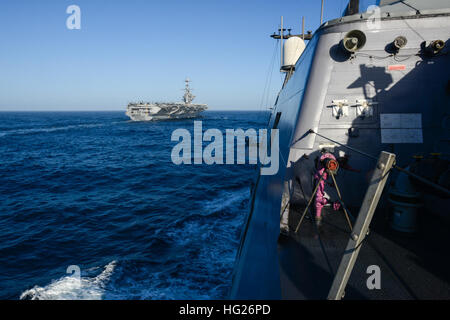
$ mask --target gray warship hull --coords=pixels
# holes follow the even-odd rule
[[[177,103],[170,102],[166,103],[162,102],[139,102],[129,103],[127,107],[126,114],[132,121],[144,121],[161,120],[176,119],[193,118],[198,117],[201,112],[207,109],[207,104],[193,104],[192,102],[195,98],[189,86],[190,81],[187,77],[185,84],[184,94],[182,98],[183,102]]]
[[[201,112],[207,109],[207,105],[196,104],[192,104],[188,105],[181,103],[174,103],[170,104],[130,104],[127,108],[126,115],[130,117],[131,120],[136,121],[168,120],[169,119],[194,118],[198,117]]]
[[[422,175],[448,188],[450,143],[450,40],[450,11],[447,1],[409,1],[405,0],[381,6],[379,26],[373,29],[370,15],[358,13],[325,23],[317,30],[286,80],[277,98],[268,127],[278,127],[280,143],[280,170],[273,176],[258,175],[252,191],[249,213],[242,234],[233,275],[233,283],[230,295],[231,299],[326,299],[350,234],[342,214],[329,212],[325,215],[323,228],[317,232],[312,221],[305,221],[298,234],[293,232],[308,201],[313,196],[315,163],[322,149],[326,148],[335,154],[346,153],[349,166],[355,170],[340,170],[336,178],[344,200],[350,212],[356,215],[368,186],[370,175],[376,164],[363,155],[344,147],[349,147],[377,157],[382,150],[395,153],[398,165],[402,167],[415,166]],[[450,299],[450,285],[448,245],[450,241],[450,228],[449,197],[427,188],[421,189],[421,206],[418,231],[410,237],[392,231],[388,221],[392,217],[389,210],[388,191],[400,174],[392,172],[375,214],[370,233],[364,243],[347,286],[346,299]],[[350,30],[361,30],[367,37],[365,46],[351,56],[341,50],[341,40]],[[371,264],[381,268],[381,290],[371,290],[366,283],[368,278],[367,269]],[[441,54],[427,55],[424,48],[431,40],[442,39],[446,45]],[[407,45],[396,54],[387,53],[387,47],[398,36],[407,37]],[[337,111],[335,100],[348,100],[348,106]],[[363,100],[373,102],[361,110]],[[284,228],[286,235],[279,233]],[[310,133],[311,129],[320,135]]]

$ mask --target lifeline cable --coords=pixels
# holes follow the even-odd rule
[[[427,179],[413,173],[407,170],[396,165],[393,165],[393,168],[398,170],[424,183],[438,190],[447,194],[448,195],[450,195],[450,190],[447,189]],[[373,160],[377,161],[379,160],[375,157],[357,149],[348,146],[338,142],[330,138],[329,138],[317,133],[312,129],[311,129],[306,133],[308,134],[313,133],[323,138],[355,152],[365,156]]]

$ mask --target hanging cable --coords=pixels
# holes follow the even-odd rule
[[[276,41],[274,47],[271,60],[270,60],[268,69],[266,73],[266,78],[263,93],[261,97],[261,100],[259,109],[261,112],[263,105],[264,105],[266,100],[266,96],[268,96],[267,92],[270,86],[271,81],[271,77],[273,73],[273,68],[277,50],[277,45],[278,41]],[[266,111],[267,109],[267,104],[266,106]]]
[[[363,155],[376,161],[379,159],[375,157],[362,151],[356,149],[343,144],[329,138],[315,132],[315,131],[311,129],[308,131],[308,135],[309,133],[313,133],[323,138],[339,145],[353,151]]]
[[[450,190],[447,189],[427,179],[413,173],[408,170],[407,170],[396,165],[393,165],[393,168],[398,170],[424,183],[448,195],[450,195]],[[317,133],[314,130],[310,129],[307,133],[307,135],[311,133],[313,133],[323,138],[355,152],[365,156],[376,161],[378,161],[379,160],[375,157],[371,155],[359,150],[348,146],[338,142],[334,140]]]

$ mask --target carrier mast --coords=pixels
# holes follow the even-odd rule
[[[186,78],[185,83],[185,92],[183,96],[183,100],[185,104],[192,104],[190,103],[194,100],[195,96],[191,93],[189,85],[190,79],[188,78]]]

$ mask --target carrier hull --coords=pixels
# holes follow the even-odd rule
[[[195,118],[199,116],[201,112],[207,109],[207,105],[191,104],[193,105],[177,104],[130,104],[127,108],[126,115],[130,117],[131,120],[136,121],[146,121],[165,120],[172,119]]]
[[[192,102],[195,97],[191,92],[191,90],[189,86],[190,80],[186,78],[185,85],[184,94],[182,98],[183,102],[179,103],[167,102],[169,103],[161,102],[149,102],[129,103],[127,107],[126,114],[133,121],[146,121],[161,120],[176,119],[193,118],[198,117],[201,112],[207,109],[207,104],[193,104]]]

